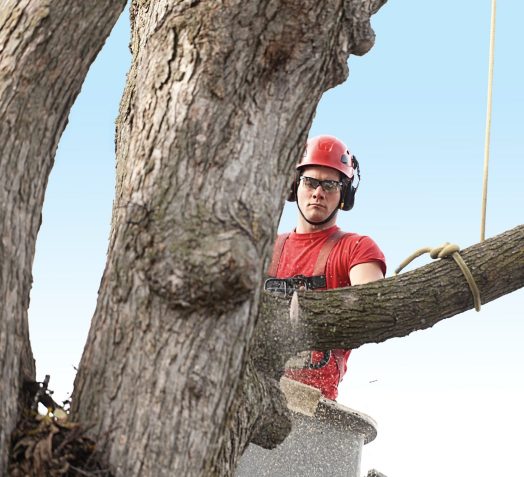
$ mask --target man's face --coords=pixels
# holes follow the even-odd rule
[[[307,219],[313,222],[319,222],[326,219],[338,206],[340,199],[340,188],[330,192],[326,192],[320,185],[314,189],[306,185],[306,181],[301,180],[298,187],[297,194],[297,200],[301,211]],[[327,180],[340,181],[340,173],[336,170],[331,168],[318,166],[309,166],[301,169],[301,175],[320,180]]]

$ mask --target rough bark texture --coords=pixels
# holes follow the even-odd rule
[[[286,359],[299,351],[310,349],[356,348],[366,343],[378,343],[394,337],[406,336],[414,331],[428,328],[442,320],[473,308],[473,298],[465,278],[453,259],[442,259],[413,271],[366,285],[321,292],[301,292],[292,300],[265,294],[262,300],[255,344],[252,351],[259,368],[271,375],[278,376]],[[480,292],[482,304],[487,303],[524,286],[524,229],[523,225],[461,251],[461,255],[470,269]],[[268,343],[272,343],[272,349],[268,349]]]
[[[210,466],[204,474],[222,476],[231,473],[231,462],[236,462],[240,457],[248,444],[252,442],[265,448],[273,448],[284,440],[291,431],[291,416],[277,380],[267,377],[258,371],[251,361],[249,361],[246,371],[242,376],[241,383],[237,388],[237,395],[228,411],[226,432],[221,437],[220,453],[217,458],[210,462]]]
[[[59,139],[66,124],[69,111],[85,77],[89,66],[100,49],[123,8],[125,0],[97,0],[87,2],[80,0],[6,0],[0,6],[0,287],[0,402],[0,475],[4,475],[11,432],[16,422],[19,410],[17,404],[21,384],[25,378],[34,379],[35,370],[28,336],[27,313],[32,277],[31,273],[36,237],[40,222],[45,189]]]
[[[221,2],[142,0],[131,3],[133,63],[122,103],[117,134],[117,187],[109,252],[97,307],[75,385],[73,400],[75,418],[94,423],[93,435],[107,438],[106,453],[118,476],[213,475],[218,469],[223,476],[234,470],[236,460],[254,432],[251,426],[258,409],[249,414],[239,400],[247,398],[238,385],[249,370],[246,358],[258,311],[260,283],[270,254],[291,171],[300,154],[321,93],[346,79],[348,54],[367,52],[375,39],[368,20],[384,1],[378,0],[285,0],[228,0]],[[257,396],[260,386],[242,386],[251,397]],[[237,440],[224,439],[231,431]]]

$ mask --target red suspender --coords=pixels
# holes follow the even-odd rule
[[[290,234],[286,233],[281,235],[278,235],[274,245],[272,261],[266,274],[270,277],[276,277],[281,255],[286,241]]]
[[[332,250],[336,244],[346,233],[338,229],[337,231],[330,235],[326,241],[323,245],[319,253],[313,272],[313,276],[318,276],[325,275],[326,271],[326,266],[328,258]]]
[[[327,238],[320,251],[314,268],[312,276],[321,276],[325,275],[325,271],[328,258],[332,250],[336,244],[345,234],[342,230],[338,230]],[[290,234],[286,233],[287,234],[278,235],[274,247],[272,261],[266,274],[271,277],[276,277],[279,263],[285,243]]]

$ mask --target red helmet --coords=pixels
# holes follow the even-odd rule
[[[354,175],[354,171],[352,155],[346,145],[336,137],[327,135],[323,135],[312,138],[308,140],[305,153],[297,167],[297,169],[307,166],[322,166],[335,169],[345,175],[348,179],[352,179]]]

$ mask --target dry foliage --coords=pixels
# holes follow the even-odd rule
[[[86,428],[77,423],[69,421],[67,412],[52,400],[52,391],[47,390],[48,375],[43,383],[34,382],[26,383],[24,400],[26,407],[11,440],[11,451],[8,475],[14,477],[113,477],[108,469],[101,465],[94,441],[86,436]],[[37,407],[39,403],[45,405],[49,412],[45,415],[38,414]]]

